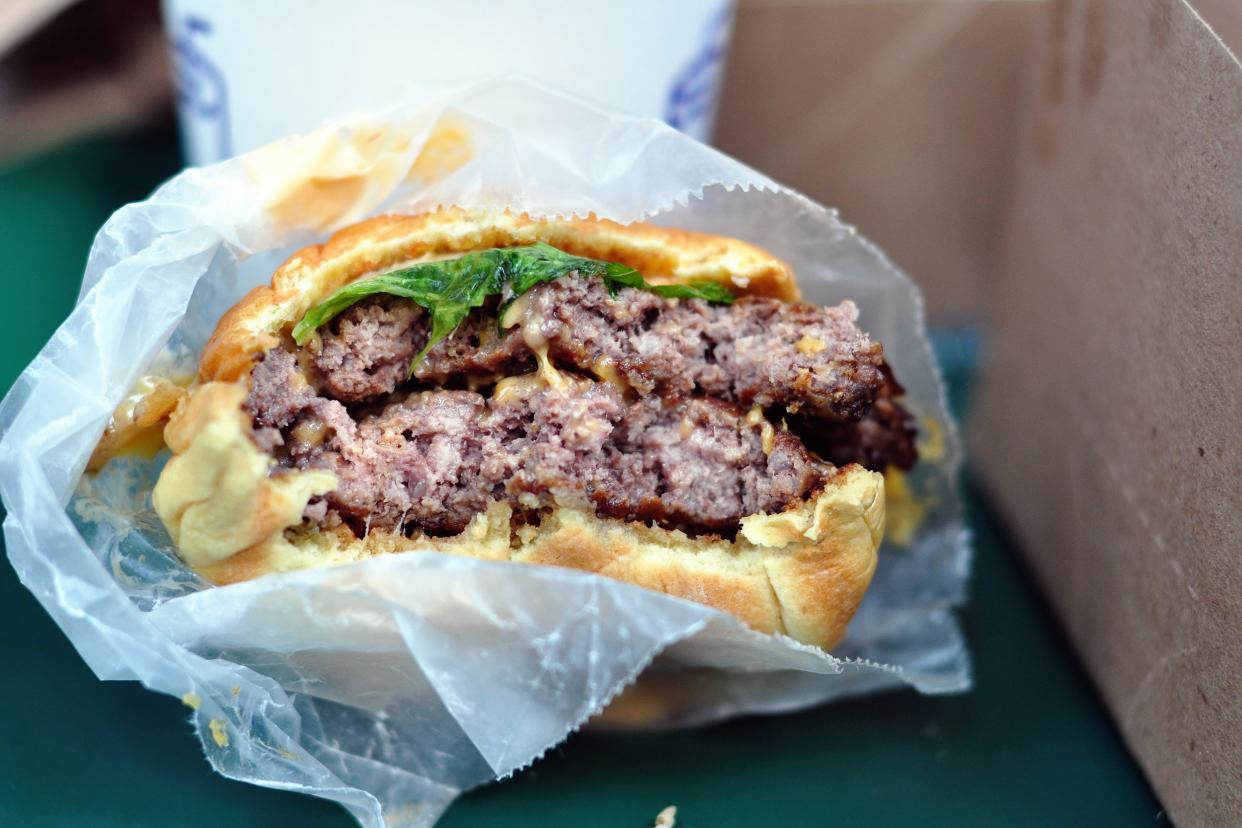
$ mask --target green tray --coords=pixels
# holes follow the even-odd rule
[[[578,734],[523,773],[466,795],[443,817],[442,827],[575,825],[642,828],[667,804],[679,806],[678,826],[954,826],[1143,825],[1162,819],[1160,806],[1016,557],[1013,545],[969,481],[966,489],[977,554],[969,608],[960,613],[974,657],[976,689],[967,695],[932,699],[901,691],[776,718],[753,717],[675,734]],[[98,682],[8,566],[0,566],[0,648],[6,656],[0,698],[0,824],[19,826],[341,826],[353,825],[343,810],[325,801],[231,782],[210,771],[179,701],[146,691],[134,682]],[[0,362],[0,388],[7,388],[72,306],[92,235],[114,208],[144,195],[177,168],[175,136],[167,128],[119,138],[92,140],[0,168],[0,233],[9,303]],[[940,336],[938,346],[959,412],[973,365],[972,336]]]

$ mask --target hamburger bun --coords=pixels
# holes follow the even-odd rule
[[[546,242],[568,253],[628,265],[656,284],[710,280],[724,283],[736,294],[798,300],[799,290],[789,267],[763,250],[737,240],[642,224],[624,225],[602,220],[540,220],[510,213],[446,209],[419,215],[378,217],[347,228],[324,243],[299,250],[275,272],[270,285],[252,290],[222,318],[201,357],[197,381],[180,400],[164,432],[171,455],[153,492],[154,506],[186,562],[210,581],[227,584],[275,573],[361,560],[381,554],[427,552],[567,567],[605,576],[703,604],[736,616],[755,629],[827,648],[840,640],[872,577],[885,522],[884,476],[851,463],[834,471],[812,496],[780,513],[745,516],[732,540],[599,516],[581,503],[556,503],[538,525],[512,526],[510,504],[495,500],[460,533],[447,537],[373,529],[360,536],[344,524],[327,528],[302,520],[308,502],[338,485],[331,471],[274,470],[275,460],[256,443],[252,418],[244,408],[255,359],[270,348],[291,347],[290,328],[314,305],[345,284],[409,264],[483,249]]]

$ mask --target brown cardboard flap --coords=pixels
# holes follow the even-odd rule
[[[720,148],[841,211],[844,218],[860,227],[921,283],[933,321],[952,322],[977,317],[999,223],[1018,120],[1022,74],[1032,33],[1044,11],[1042,4],[1026,2],[782,2],[742,0],[738,9],[716,134]]]
[[[1012,200],[990,301],[991,343],[971,426],[974,463],[1015,529],[1042,583],[1174,820],[1181,825],[1237,825],[1242,809],[1242,166],[1242,67],[1187,4],[1173,0],[1078,0],[1050,6],[1030,81],[1031,102],[1021,134]]]

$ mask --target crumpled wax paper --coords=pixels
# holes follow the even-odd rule
[[[497,81],[457,92],[435,105],[348,119],[211,167],[185,170],[143,202],[122,207],[96,235],[76,308],[0,404],[0,490],[9,512],[4,529],[11,564],[101,679],[132,679],[186,701],[210,764],[227,777],[336,800],[364,826],[430,826],[460,791],[521,769],[583,724],[644,673],[616,707],[624,721],[661,726],[705,722],[745,712],[781,712],[905,683],[929,694],[968,688],[969,661],[950,610],[963,600],[970,550],[953,478],[961,454],[924,328],[920,293],[885,257],[829,210],[657,122],[621,115],[524,82]],[[642,220],[730,235],[764,246],[793,265],[808,299],[822,304],[855,299],[863,326],[881,341],[932,444],[908,482],[927,511],[912,544],[884,547],[872,586],[844,641],[833,654],[753,632],[727,615],[681,600],[577,571],[426,555],[397,555],[329,569],[271,576],[227,587],[209,587],[179,562],[150,504],[149,492],[163,458],[120,457],[95,476],[82,472],[108,418],[141,375],[186,373],[222,312],[294,250],[368,214],[429,209],[442,204],[509,208],[541,215],[595,214],[624,222]]]

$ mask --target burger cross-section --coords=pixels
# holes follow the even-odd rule
[[[592,220],[538,220],[508,213],[445,209],[420,215],[379,217],[343,230],[323,245],[302,249],[223,317],[201,358],[196,383],[172,401],[164,437],[173,454],[154,489],[154,505],[186,563],[217,584],[388,553],[425,551],[580,568],[717,607],[757,628],[827,647],[840,640],[871,579],[885,520],[884,473],[916,463],[915,430],[881,346],[857,326],[853,302],[823,308],[803,303],[789,267],[763,250],[734,239],[651,226]]]

